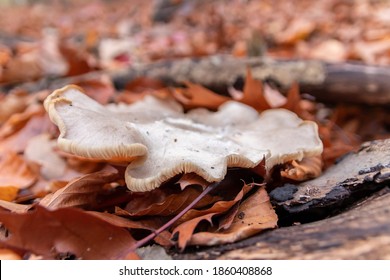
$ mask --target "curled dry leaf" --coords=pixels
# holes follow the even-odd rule
[[[209,183],[204,179],[198,175],[194,173],[185,173],[187,174],[183,174],[181,177],[177,182],[182,190],[183,190],[188,186],[194,185],[198,185],[202,187],[203,189],[209,185]]]
[[[91,209],[96,208],[99,203],[99,196],[107,195],[111,188],[106,185],[119,179],[119,174],[115,171],[102,170],[102,171],[97,172],[85,175],[82,177],[74,180],[70,182],[64,187],[52,194],[47,195],[41,200],[39,204],[49,209],[55,209],[67,207],[77,207]]]
[[[196,218],[209,214],[209,213],[222,214],[229,210],[230,209],[237,203],[243,199],[244,195],[245,195],[252,189],[253,185],[254,184],[250,184],[248,185],[244,185],[244,186],[232,200],[223,200],[215,202],[211,207],[204,209],[192,209],[185,213],[176,223],[176,225],[179,225]]]
[[[8,151],[21,152],[24,151],[30,139],[33,137],[49,131],[51,130],[52,126],[49,119],[47,115],[34,115],[28,120],[22,128],[10,135],[0,140],[0,156]]]
[[[291,179],[297,181],[302,181],[310,179],[317,177],[321,174],[323,165],[323,161],[321,156],[316,156],[314,157],[309,157],[305,158],[301,161],[295,161],[295,160],[290,163],[285,164],[284,168],[281,172],[281,176],[285,178]]]
[[[218,202],[209,209],[198,211],[190,210],[181,222],[173,231],[173,236],[178,235],[178,245],[180,249],[184,249],[188,245],[214,245],[234,242],[248,237],[263,230],[276,227],[277,223],[277,216],[273,209],[266,191],[263,186],[253,194],[238,204],[243,198],[245,194],[254,186],[246,185],[243,188],[232,201],[228,201]],[[194,232],[202,221],[207,221],[212,225],[212,221],[217,222],[214,218],[227,212],[227,214],[218,219],[222,224],[211,227],[207,227],[208,231]],[[237,214],[232,218],[232,213]],[[239,205],[235,209],[234,205]]]
[[[148,193],[134,196],[127,205],[125,209],[129,214],[131,216],[149,216],[153,215],[164,216],[169,216],[174,215],[178,213],[182,210],[199,195],[202,191],[201,189],[194,187],[187,187],[182,191],[175,193],[166,195],[160,188]],[[207,195],[202,199],[193,207],[198,208],[204,207],[213,203],[220,198],[214,196]]]
[[[178,88],[173,91],[174,97],[183,104],[189,109],[197,108],[201,107],[202,108],[206,108],[211,110],[215,110],[225,102],[230,100],[230,98],[219,95],[207,89],[200,85],[194,84],[190,82],[186,83],[187,88],[181,89],[183,88]]]
[[[256,110],[241,103],[230,101],[223,104],[216,113],[201,109],[192,110],[185,115],[179,104],[171,100],[160,100],[151,96],[131,105],[121,112],[116,112],[101,105],[84,95],[79,87],[68,86],[52,93],[45,101],[45,107],[54,123],[58,125],[61,133],[58,139],[58,145],[64,151],[90,158],[130,162],[126,170],[125,178],[128,188],[134,191],[147,191],[157,188],[165,181],[181,173],[194,172],[210,182],[223,180],[228,167],[254,168],[265,158],[267,171],[275,165],[322,153],[322,144],[317,133],[317,127],[315,123],[301,120],[293,113],[283,109],[268,110],[259,115]]]
[[[46,259],[57,259],[67,255],[71,255],[79,259],[120,259],[124,258],[128,250],[133,244],[134,240],[127,230],[113,225],[84,211],[74,208],[66,208],[50,211],[38,205],[35,209],[25,213],[12,213],[4,210],[0,210],[0,222],[9,232],[8,236],[2,236],[1,239],[4,244],[29,251],[31,253],[43,256]]]
[[[268,195],[264,187],[263,187],[242,202],[229,228],[214,232],[202,232],[194,233],[188,243],[190,245],[205,245],[210,246],[235,242],[247,238],[264,230],[277,227],[277,222],[278,218],[272,206]]]

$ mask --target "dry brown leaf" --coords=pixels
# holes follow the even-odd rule
[[[269,197],[265,189],[266,188],[261,188],[256,192],[242,202],[232,223],[228,229],[217,232],[200,232],[193,234],[188,243],[190,245],[205,245],[210,246],[235,242],[247,238],[264,230],[277,227],[277,222],[278,218],[270,202]]]
[[[9,117],[16,113],[19,113],[23,111],[27,106],[30,99],[29,95],[25,92],[21,91],[16,91],[5,96],[1,99],[0,106],[0,124],[1,124],[6,121]]]
[[[150,216],[154,215],[163,216],[169,216],[177,214],[182,210],[202,192],[201,188],[192,187],[188,187],[177,193],[166,193],[159,189],[146,193],[134,194],[134,199],[130,200],[125,209],[132,216]],[[195,207],[206,207],[220,198],[214,196],[206,195],[203,199],[196,204]]]
[[[255,79],[253,79],[252,74],[250,68],[248,68],[245,82],[243,91],[243,95],[240,99],[236,100],[239,101],[252,107],[259,111],[270,109],[271,107],[265,97],[263,91],[263,86],[262,82]]]
[[[23,128],[29,120],[35,116],[41,116],[45,114],[45,113],[44,109],[42,105],[34,104],[32,104],[24,109],[22,112],[16,112],[9,116],[9,117],[6,122],[4,122],[0,128],[0,139],[4,139],[9,136],[17,132]]]
[[[154,231],[161,227],[164,223],[166,219],[154,218],[146,218],[134,220],[128,219],[129,215],[125,210],[119,208],[115,211],[124,215],[124,217],[104,212],[95,212],[89,211],[88,213],[102,219],[107,222],[119,227],[130,229],[139,229],[143,230]],[[172,241],[170,240],[171,234],[169,231],[164,231],[155,237],[154,241],[160,245],[169,247],[173,245]]]
[[[20,213],[24,213],[28,211],[32,206],[32,205],[21,204],[7,201],[3,200],[0,200],[0,208],[11,211],[11,212]]]
[[[106,185],[119,179],[119,175],[115,170],[110,171],[104,170],[89,174],[69,182],[65,187],[60,189],[54,193],[48,195],[41,200],[39,204],[49,209],[55,209],[67,207],[77,207],[91,209],[96,208],[99,204],[98,196],[108,195],[111,188]]]
[[[209,222],[212,226],[212,218],[218,213],[209,213],[204,215],[193,219],[183,223],[178,226],[173,230],[172,235],[174,238],[178,233],[178,239],[177,243],[178,247],[183,251],[191,239],[196,228],[199,224],[200,222],[205,221]]]
[[[115,90],[110,77],[106,74],[102,74],[92,79],[76,79],[72,82],[80,87],[82,87],[87,95],[101,104],[107,104],[113,97],[115,93]]]
[[[31,253],[43,256],[46,259],[59,259],[69,255],[79,259],[121,259],[125,257],[130,247],[134,244],[134,240],[127,230],[113,225],[102,220],[81,210],[73,208],[64,208],[53,211],[49,211],[42,207],[38,206],[33,210],[23,214],[11,213],[4,210],[0,210],[0,221],[9,233],[8,236],[2,236],[2,242],[10,246],[28,251]]]
[[[287,163],[281,171],[281,176],[285,178],[291,179],[297,181],[302,181],[306,180],[320,176],[322,171],[323,163],[322,156],[320,155],[318,156],[305,158],[301,161],[292,161],[291,163]]]
[[[11,135],[1,140],[0,141],[0,156],[8,151],[20,152],[24,151],[27,145],[29,140],[33,137],[43,133],[48,132],[52,129],[53,126],[49,119],[47,115],[37,115],[28,120],[24,127],[19,130]]]
[[[300,96],[298,82],[297,84],[296,82],[292,84],[287,94],[287,99],[285,104],[280,107],[283,108],[284,108],[291,111],[295,113],[299,116],[302,116],[301,102],[301,98]]]
[[[219,106],[227,101],[232,99],[231,98],[219,95],[204,87],[190,82],[185,82],[187,88],[176,88],[173,92],[173,96],[180,102],[188,109],[199,108],[199,107],[206,108],[212,110],[217,110]]]
[[[183,223],[199,217],[204,216],[211,213],[219,214],[223,214],[231,208],[237,203],[242,200],[243,197],[251,190],[254,185],[252,184],[248,184],[250,185],[245,184],[244,186],[232,200],[224,200],[218,201],[208,208],[199,210],[195,209],[191,209],[180,218],[180,219],[174,224],[179,225]]]
[[[194,185],[198,185],[202,187],[203,189],[209,185],[210,183],[208,182],[200,176],[194,173],[186,173],[181,176],[181,177],[176,183],[180,185],[181,190],[183,190],[188,186]]]
[[[29,166],[23,158],[23,157],[13,152],[9,152],[2,158],[0,158],[0,191],[2,187],[14,187],[20,189],[29,188],[37,179],[37,175]]]

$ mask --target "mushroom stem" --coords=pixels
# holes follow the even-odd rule
[[[166,223],[161,227],[154,231],[143,239],[139,240],[130,248],[130,252],[134,252],[137,248],[139,248],[143,246],[152,240],[161,233],[169,228],[179,219],[195,205],[205,196],[210,192],[215,189],[220,185],[220,182],[215,182],[206,187],[201,194],[179,213],[173,218]]]

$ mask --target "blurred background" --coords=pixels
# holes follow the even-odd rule
[[[0,0],[0,83],[33,80],[49,75],[60,76],[73,76],[100,69],[119,69],[133,64],[153,62],[157,60],[187,57],[199,57],[217,54],[227,54],[238,57],[255,56],[264,56],[282,59],[318,59],[330,62],[359,61],[367,64],[386,65],[390,64],[390,1],[382,0],[320,0],[316,1],[306,0],[283,1],[217,0],[210,1],[168,0],[145,1],[139,0],[126,1],[116,0],[112,1],[94,0],[89,1],[61,0],[54,1]]]

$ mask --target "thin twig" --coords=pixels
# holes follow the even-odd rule
[[[218,182],[211,184],[204,189],[202,193],[187,206],[174,217],[161,227],[142,239],[137,241],[130,249],[130,252],[133,252],[138,248],[143,246],[152,240],[161,233],[169,228],[186,213],[193,207],[204,197],[210,192],[215,189],[219,186],[219,182]]]

